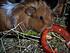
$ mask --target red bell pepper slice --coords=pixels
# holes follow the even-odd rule
[[[55,49],[54,52],[52,52],[51,48],[49,48],[48,43],[46,41],[47,38],[45,37],[47,36],[49,32],[56,32],[60,34],[65,40],[67,42],[69,42],[70,40],[70,34],[63,28],[57,24],[53,24],[51,28],[52,29],[47,29],[47,28],[43,31],[41,39],[41,42],[42,46],[46,52],[47,53],[54,53],[58,53]],[[69,45],[69,47],[70,47],[70,46]]]

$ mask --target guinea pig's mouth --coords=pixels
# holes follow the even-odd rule
[[[46,25],[43,21],[44,25],[44,27],[43,25],[40,31],[43,32],[46,28],[49,29],[52,27],[53,23],[53,22],[46,23]]]
[[[53,24],[47,25],[46,23],[43,27],[42,25],[42,29],[41,27],[39,31],[36,32],[42,32],[46,29],[51,29],[52,25]]]
[[[48,25],[44,25],[40,31],[41,32],[43,32],[46,28],[50,29],[48,28],[51,28],[51,26],[49,27],[46,26]]]

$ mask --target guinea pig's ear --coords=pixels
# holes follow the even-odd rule
[[[26,9],[25,12],[28,16],[31,16],[36,10],[36,8],[32,7],[30,7]]]

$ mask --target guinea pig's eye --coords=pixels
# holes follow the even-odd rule
[[[34,7],[30,7],[26,9],[25,12],[27,15],[31,16],[36,10]]]
[[[42,20],[43,20],[43,16],[40,16],[39,19]]]

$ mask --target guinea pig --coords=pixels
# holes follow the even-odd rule
[[[20,28],[22,28],[22,30],[26,30],[26,29],[33,29],[36,30],[37,32],[40,32],[44,27],[47,27],[48,25],[51,25],[53,19],[54,19],[54,17],[53,18],[52,11],[50,9],[44,1],[40,1],[38,2],[38,1],[34,1],[35,2],[27,3],[28,4],[22,5],[21,3],[20,5],[17,5],[17,7],[13,9],[13,12],[12,12],[12,17],[16,18],[16,23],[15,23],[15,27],[17,24],[20,24],[19,26],[21,27],[18,28],[18,31]],[[21,24],[20,23],[21,23]]]
[[[32,26],[32,28],[38,31],[42,31],[44,28],[49,27],[52,25],[54,17],[53,18],[52,12],[48,6],[47,6],[45,2],[41,2],[41,0],[39,5],[38,3],[39,7],[36,9],[35,13],[32,14],[32,16],[29,21],[31,26]]]
[[[10,19],[7,15],[6,17],[5,10],[4,9],[0,9],[0,31],[4,31],[9,30],[12,28],[11,24]]]

